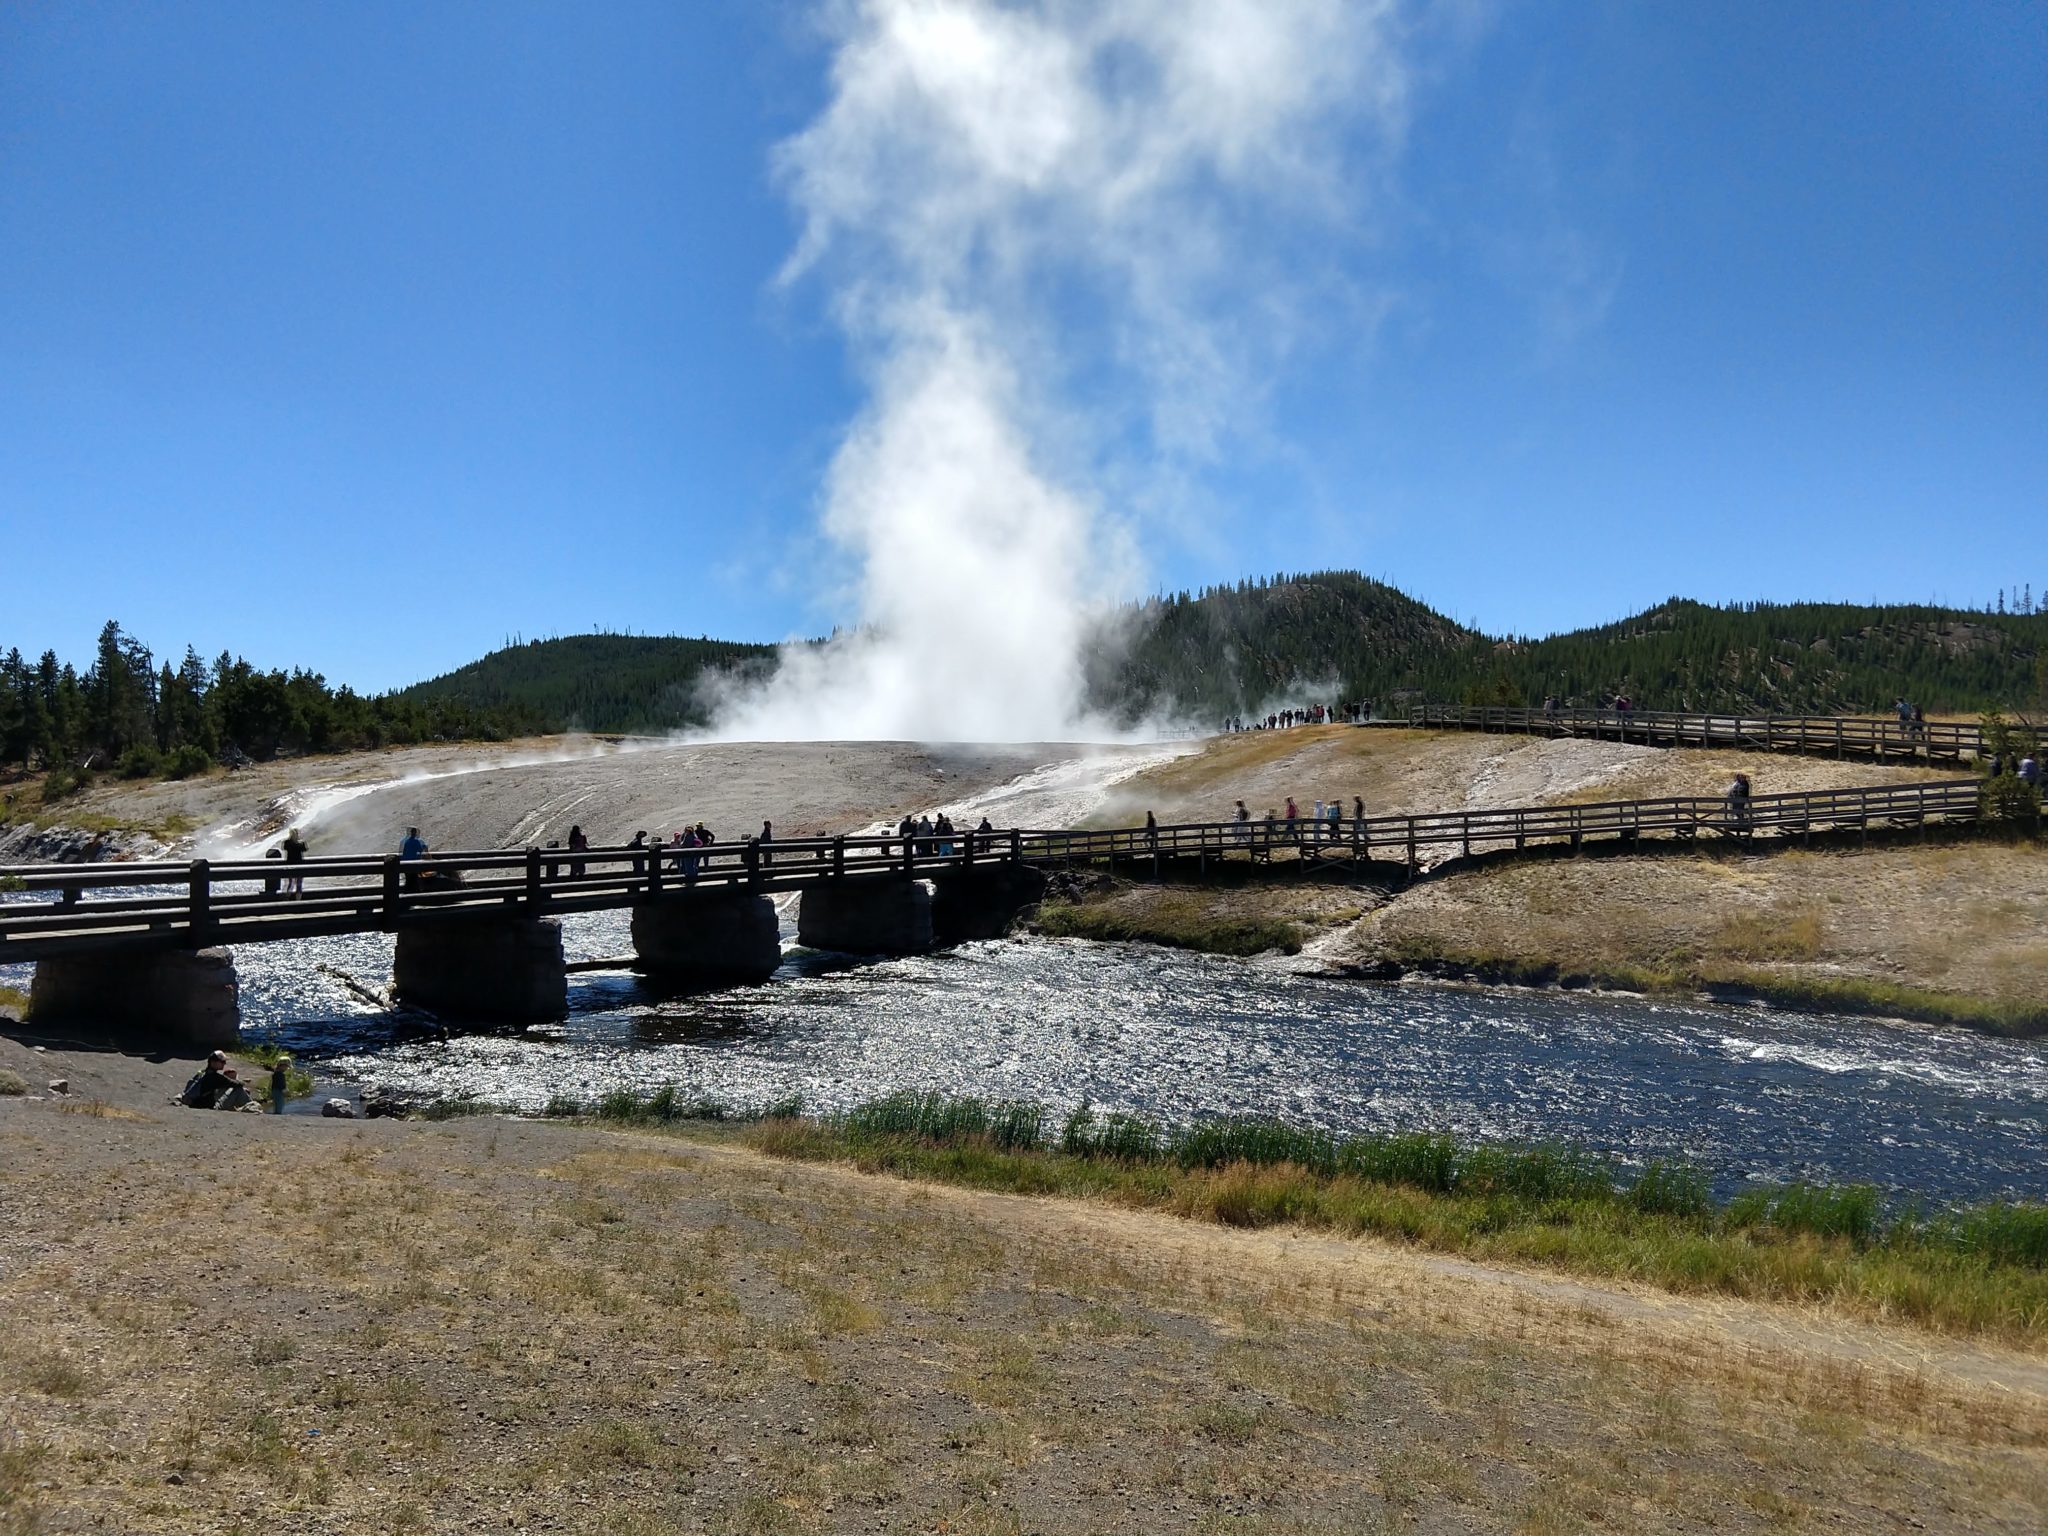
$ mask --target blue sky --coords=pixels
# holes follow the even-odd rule
[[[230,649],[373,689],[415,681],[523,636],[608,628],[773,640],[841,619],[817,522],[826,467],[866,394],[823,276],[775,281],[802,230],[773,158],[828,102],[832,47],[801,4],[188,4],[0,6],[0,642],[84,659],[108,616],[165,652]],[[1348,212],[1270,231],[1264,258],[1313,272],[1314,306],[1290,343],[1263,349],[1212,455],[1166,467],[1135,451],[1082,491],[1137,529],[1143,590],[1280,570],[1356,566],[1491,630],[1538,633],[1611,619],[1667,596],[1986,601],[1999,586],[2047,586],[2048,244],[2048,7],[2026,4],[1589,4],[1408,11],[1400,29],[1410,97],[1396,138],[1337,158]],[[1097,324],[1089,296],[1049,299],[1051,327]],[[944,580],[946,550],[914,551]]]

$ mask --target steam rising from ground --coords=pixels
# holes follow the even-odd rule
[[[824,489],[823,530],[859,571],[839,597],[859,621],[822,648],[790,648],[772,682],[719,701],[719,734],[758,739],[878,738],[1017,741],[1105,734],[1084,705],[1083,653],[1109,603],[1139,585],[1129,513],[1147,487],[1216,455],[1260,370],[1284,349],[1290,328],[1287,235],[1345,220],[1358,187],[1337,174],[1361,143],[1386,146],[1399,136],[1406,79],[1391,44],[1392,7],[1368,0],[830,0],[823,13],[834,46],[831,98],[818,119],[779,150],[779,172],[805,227],[783,279],[821,278],[867,379],[871,398],[838,450]],[[1114,512],[1097,487],[1120,487]]]

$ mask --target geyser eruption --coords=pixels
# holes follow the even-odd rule
[[[790,647],[771,682],[722,702],[719,733],[746,738],[1056,739],[1103,734],[1084,706],[1082,652],[1105,605],[1135,585],[1128,495],[1113,517],[1091,486],[1143,487],[1212,456],[1260,365],[1283,345],[1290,321],[1287,236],[1344,219],[1349,188],[1333,172],[1361,121],[1385,143],[1398,134],[1404,78],[1388,38],[1390,7],[1353,0],[846,0],[824,10],[835,46],[830,100],[818,119],[779,149],[778,171],[805,224],[783,281],[819,274],[869,383],[870,399],[838,450],[824,489],[823,529],[859,571],[848,590],[858,621],[822,647]]]

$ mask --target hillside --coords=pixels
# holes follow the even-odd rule
[[[454,671],[399,691],[400,698],[461,704],[480,710],[522,709],[540,715],[554,729],[580,729],[597,732],[658,731],[709,723],[698,687],[707,670],[762,676],[770,669],[777,647],[697,638],[587,635],[529,642],[501,649]]]
[[[2048,696],[2048,613],[2008,614],[1918,606],[1759,604],[1718,607],[1678,598],[1616,623],[1536,640],[1493,638],[1465,629],[1395,590],[1350,572],[1284,577],[1154,601],[1128,611],[1123,647],[1106,650],[1091,672],[1098,702],[1134,715],[1154,701],[1176,700],[1199,717],[1257,709],[1304,696],[1370,698],[1386,706],[1412,699],[1537,704],[1547,695],[1591,707],[1626,692],[1640,708],[1719,709],[1790,713],[1879,712],[1903,696],[1932,711],[2037,710]]]
[[[1536,640],[1495,638],[1470,630],[1389,586],[1351,572],[1324,572],[1241,582],[1127,605],[1104,622],[1086,668],[1091,705],[1128,721],[1173,708],[1204,721],[1314,700],[1370,698],[1384,708],[1421,700],[1538,704],[1547,695],[1587,706],[1627,693],[1639,707],[1796,713],[1881,712],[1903,696],[1932,711],[2035,710],[2048,700],[2048,614],[1817,603],[1714,606],[1679,598],[1615,623]],[[591,635],[517,645],[400,693],[399,699],[538,717],[554,726],[603,731],[662,729],[705,721],[697,684],[707,668],[760,672],[772,664],[774,648],[695,639]]]

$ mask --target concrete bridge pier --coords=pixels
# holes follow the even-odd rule
[[[54,1028],[95,1038],[143,1038],[166,1045],[226,1049],[239,1045],[238,979],[231,952],[224,948],[52,957],[37,962],[31,986],[30,1013],[38,1029]]]
[[[746,983],[767,981],[781,961],[779,920],[772,900],[764,894],[701,892],[663,901],[637,904],[632,908],[631,933],[639,969],[653,976],[669,980]]]
[[[934,938],[932,886],[926,882],[911,880],[874,880],[848,884],[828,884],[806,887],[800,900],[798,932],[799,942],[810,947],[858,955],[918,953],[931,947]]]
[[[449,1016],[508,1022],[535,1022],[559,1018],[566,1012],[567,974],[558,919],[487,915],[458,917],[399,929],[395,945],[393,994],[400,1001]]]
[[[1005,863],[968,869],[935,880],[931,913],[934,933],[939,942],[951,943],[999,938],[1005,935],[1020,911],[1042,899],[1047,882],[1043,872],[1028,866]]]

